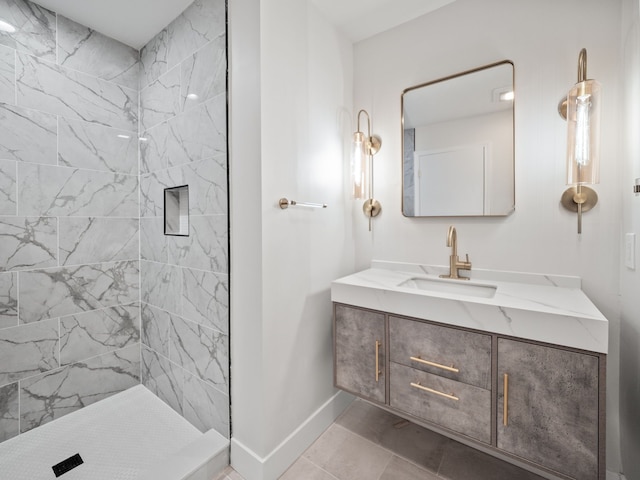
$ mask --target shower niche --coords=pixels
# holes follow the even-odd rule
[[[164,191],[164,235],[171,236],[189,236],[189,185],[167,188]]]

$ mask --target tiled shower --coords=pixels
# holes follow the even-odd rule
[[[224,0],[197,0],[139,51],[26,0],[0,0],[0,16],[19,28],[14,34],[0,32],[0,441],[4,441],[142,382],[145,386],[203,432],[212,428],[229,437],[227,127],[226,13]],[[163,190],[189,184],[190,234],[187,238],[163,235]]]

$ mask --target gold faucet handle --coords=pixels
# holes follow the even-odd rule
[[[469,255],[467,252],[466,257],[466,261],[464,263],[464,268],[468,270],[471,270],[472,265],[470,261],[469,260]]]

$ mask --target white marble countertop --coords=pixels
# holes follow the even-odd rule
[[[439,274],[449,273],[446,267],[374,261],[371,268],[333,281],[331,289],[332,301],[390,313],[424,319],[442,323],[607,354],[608,348],[608,321],[589,299],[580,288],[581,282],[579,277],[508,272],[475,269],[460,274],[471,277],[471,281],[449,280],[443,282],[461,282],[495,287],[495,295],[490,298],[484,298],[455,293],[439,293],[400,286],[404,282],[415,277],[440,281]]]

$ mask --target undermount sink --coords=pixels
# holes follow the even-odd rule
[[[479,284],[475,283],[470,283],[465,280],[443,280],[421,277],[412,277],[398,284],[399,287],[410,288],[427,291],[442,293],[455,294],[485,298],[493,298],[496,292],[496,287],[492,285]]]

